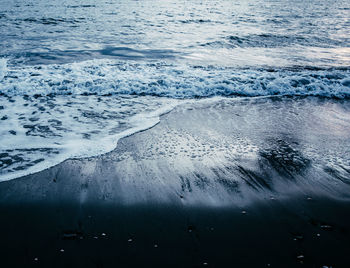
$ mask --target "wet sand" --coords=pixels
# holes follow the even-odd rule
[[[266,98],[210,101],[180,106],[162,117],[160,123],[153,128],[122,139],[114,151],[95,158],[67,160],[61,164],[38,173],[10,181],[0,183],[0,267],[131,267],[150,266],[165,267],[323,267],[350,267],[350,208],[350,160],[350,108],[348,101],[313,98]]]

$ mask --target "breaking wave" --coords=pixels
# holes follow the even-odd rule
[[[6,60],[0,60],[0,93],[7,96],[30,95],[111,95],[119,94],[161,96],[173,98],[194,98],[218,96],[259,96],[282,95],[305,95],[344,98],[350,97],[350,69],[346,67],[341,68],[321,69],[303,67],[287,68],[260,68],[254,69],[250,68],[240,69],[228,67],[200,66],[162,62],[150,63],[140,63],[128,61],[116,61],[104,59],[98,59],[69,64],[60,64],[12,67],[6,67]]]

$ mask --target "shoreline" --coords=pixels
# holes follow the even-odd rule
[[[345,267],[350,264],[350,259],[347,254],[349,237],[350,176],[347,167],[350,135],[349,102],[310,97],[304,98],[291,97],[231,100],[224,99],[208,103],[184,104],[161,116],[160,122],[153,127],[119,140],[117,148],[111,152],[97,157],[67,160],[60,164],[32,175],[0,183],[0,234],[2,238],[0,253],[4,267],[138,267],[142,265],[181,267],[221,267],[237,265],[241,267],[320,267],[324,266]]]
[[[350,100],[348,97],[342,98],[324,96],[302,95],[296,95],[298,94],[292,96],[288,95],[255,96],[238,96],[230,98],[222,96],[216,96],[207,98],[193,99],[181,99],[182,103],[172,103],[158,109],[148,114],[138,114],[132,117],[130,121],[136,121],[141,119],[135,119],[142,116],[151,120],[152,118],[154,122],[150,123],[146,126],[137,126],[127,129],[108,138],[107,140],[116,140],[114,147],[102,153],[84,156],[70,157],[63,156],[61,160],[54,161],[56,164],[51,164],[43,163],[43,165],[37,165],[32,168],[27,169],[22,172],[10,173],[5,174],[3,178],[1,178],[0,183],[3,182],[30,176],[59,165],[65,162],[65,161],[94,158],[102,157],[116,150],[120,140],[147,130],[151,129],[161,122],[161,118],[172,111],[178,106],[195,105],[193,106],[208,105],[219,102],[243,102],[246,100],[266,100],[279,99],[283,100],[294,99],[315,99],[333,102],[349,102]],[[54,148],[58,148],[60,147],[50,146]],[[180,100],[176,99],[174,100],[178,101]]]

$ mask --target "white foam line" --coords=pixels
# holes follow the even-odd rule
[[[69,159],[79,159],[100,156],[114,150],[117,146],[120,139],[130,136],[142,131],[152,128],[160,122],[160,117],[165,114],[170,112],[175,108],[180,105],[193,104],[197,103],[202,104],[210,104],[224,100],[234,101],[240,101],[246,99],[262,99],[269,98],[272,96],[240,97],[231,98],[220,96],[216,96],[211,98],[199,99],[178,100],[174,99],[172,103],[164,106],[154,111],[147,114],[138,114],[130,118],[131,123],[135,123],[136,126],[125,130],[115,135],[107,137],[101,140],[89,141],[84,141],[84,143],[94,143],[99,145],[100,151],[98,152],[94,149],[92,153],[89,153],[89,150],[83,152],[81,148],[96,148],[96,146],[86,146],[82,147],[78,140],[72,140],[67,144],[60,146],[55,145],[54,148],[60,148],[65,149],[65,147],[71,148],[68,153],[60,153],[58,157],[50,161],[46,160],[31,167],[25,170],[6,174],[0,178],[0,182],[11,180],[36,173],[57,165]],[[282,97],[284,95],[276,95]],[[108,145],[103,147],[103,144]],[[75,147],[75,149],[71,150]]]
[[[84,143],[99,143],[101,149],[98,153],[93,149],[93,153],[89,153],[89,150],[82,152],[82,147],[80,142],[76,140],[72,140],[67,144],[61,146],[57,145],[49,146],[50,148],[65,149],[66,147],[70,148],[68,153],[61,152],[55,159],[46,160],[24,170],[5,174],[6,175],[1,175],[0,182],[7,181],[26,176],[39,172],[57,165],[69,159],[77,159],[100,156],[114,150],[117,146],[119,140],[137,133],[151,128],[158,124],[161,116],[171,111],[179,105],[198,103],[210,103],[219,101],[227,98],[219,96],[207,99],[191,100],[173,100],[173,102],[147,114],[138,114],[130,118],[130,122],[135,124],[136,126],[125,130],[113,136],[106,137],[102,140],[90,141],[84,141]],[[85,146],[85,148],[96,148],[96,146]],[[103,144],[108,146],[102,146]]]
[[[185,64],[169,64],[165,62],[157,62],[156,67],[148,64],[137,64],[124,61],[102,60],[91,60],[69,64],[6,67],[6,60],[0,59],[0,82],[3,77],[0,87],[0,91],[10,96],[41,94],[56,94],[60,95],[90,93],[101,95],[110,94],[124,94],[151,95],[155,93],[164,96],[175,98],[192,98],[196,96],[206,97],[214,95],[220,95],[224,96],[235,95],[251,97],[255,96],[288,95],[310,95],[330,97],[346,98],[350,96],[349,75],[349,69],[341,70],[334,69],[314,71],[310,70],[296,71],[281,68],[271,72],[261,69],[247,69],[217,68],[205,66],[198,68]],[[6,72],[12,75],[5,76]]]
[[[173,103],[162,107],[148,114],[140,114],[133,116],[130,120],[138,125],[113,136],[107,137],[105,139],[96,141],[90,141],[93,143],[106,144],[111,145],[107,148],[103,148],[100,152],[96,153],[96,152],[89,154],[86,151],[83,153],[80,152],[82,147],[76,144],[75,140],[70,141],[70,146],[74,146],[78,149],[71,151],[67,154],[63,153],[53,160],[50,161],[46,160],[29,168],[25,170],[7,174],[1,176],[0,181],[1,182],[7,181],[39,172],[57,165],[69,159],[84,158],[98,156],[102,155],[106,153],[110,152],[116,148],[119,140],[126,137],[130,136],[134,134],[148,129],[156,125],[160,122],[160,116],[169,112],[172,110],[182,102],[175,99]],[[189,100],[184,102],[190,102]]]

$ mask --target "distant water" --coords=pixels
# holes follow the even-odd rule
[[[112,150],[119,138],[158,123],[159,115],[181,103],[214,96],[228,97],[243,96],[247,97],[277,95],[312,95],[343,99],[350,97],[350,2],[346,0],[333,1],[317,0],[304,1],[274,0],[243,0],[191,1],[157,0],[129,1],[65,0],[61,1],[43,0],[0,0],[0,181],[10,179],[46,168],[70,157],[80,157],[96,155]]]

